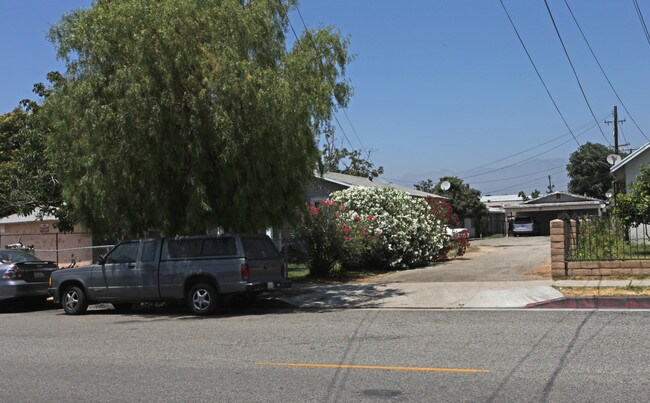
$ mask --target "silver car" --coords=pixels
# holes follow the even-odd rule
[[[527,235],[539,235],[540,231],[540,226],[539,222],[536,218],[525,216],[519,216],[514,218],[513,227],[513,232],[514,236]]]
[[[52,262],[42,261],[32,254],[26,251],[11,249],[0,249],[0,301],[12,299],[28,299],[40,302],[45,302],[48,297],[48,290],[50,277],[52,272],[58,269],[57,265]]]

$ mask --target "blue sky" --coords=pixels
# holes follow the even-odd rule
[[[348,77],[356,90],[346,114],[338,113],[338,119],[354,148],[372,149],[371,161],[385,167],[385,178],[401,180],[427,178],[426,174],[446,170],[462,177],[471,175],[477,168],[488,170],[511,164],[539,154],[538,159],[567,158],[577,147],[546,93],[513,30],[499,0],[412,0],[400,2],[377,0],[303,0],[299,9],[308,26],[333,25],[350,38],[350,48],[357,58],[348,68]],[[649,93],[650,48],[632,0],[567,0],[606,73],[639,126],[650,137]],[[0,36],[2,43],[0,112],[10,111],[22,98],[31,97],[32,84],[43,80],[48,71],[63,68],[56,60],[54,48],[45,38],[49,25],[56,22],[65,11],[90,5],[89,0],[0,2]],[[577,139],[582,144],[587,141],[605,143],[584,100],[554,29],[543,0],[533,1],[503,0],[545,82],[574,133],[593,127]],[[619,118],[628,120],[622,125],[622,141],[636,149],[647,141],[636,127],[615,96],[591,55],[563,0],[547,0],[593,111],[609,141],[613,143],[612,127],[601,123],[616,104],[619,108]],[[524,189],[543,189],[547,182],[544,172],[514,180]],[[497,174],[504,178],[518,176],[516,165]],[[640,2],[642,14],[650,23],[650,2]],[[295,11],[291,16],[293,26],[301,32],[303,25]],[[508,157],[555,138],[553,142],[514,157]],[[565,180],[559,179],[556,189],[566,188]],[[337,127],[337,133],[348,148],[348,144]],[[480,182],[481,177],[474,177],[467,183]]]

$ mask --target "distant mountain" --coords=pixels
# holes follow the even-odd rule
[[[444,168],[430,171],[420,174],[407,174],[397,178],[395,181],[405,186],[411,186],[422,180],[431,179],[436,182],[443,176],[457,176],[461,178],[472,187],[481,191],[483,195],[517,194],[519,191],[523,191],[528,195],[535,189],[539,190],[542,194],[546,193],[549,185],[548,175],[550,175],[555,191],[566,191],[569,179],[566,173],[567,158],[556,158],[552,159],[535,159],[513,165],[506,163],[498,166],[494,165],[459,171]]]

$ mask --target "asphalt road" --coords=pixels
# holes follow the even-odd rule
[[[550,278],[550,236],[531,236],[529,237],[512,237],[471,241],[471,245],[478,246],[478,251],[468,253],[461,257],[429,267],[390,273],[385,275],[371,278],[369,282],[411,282],[415,283],[436,282],[469,282],[526,281]]]
[[[260,309],[237,313],[228,312],[203,319],[172,310],[153,310],[124,315],[105,310],[78,317],[64,316],[61,310],[2,312],[0,316],[0,377],[3,381],[0,400],[9,402],[26,401],[235,401],[339,402],[360,401],[541,401],[601,402],[646,401],[650,388],[650,338],[646,337],[650,322],[650,312],[558,311],[503,311],[379,310],[300,311]]]

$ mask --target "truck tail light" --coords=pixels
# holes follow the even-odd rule
[[[247,281],[249,280],[249,268],[247,264],[245,263],[244,262],[241,266],[241,276],[242,280]]]
[[[3,273],[2,278],[5,279],[18,279],[22,278],[22,275],[18,269],[14,266],[11,266]]]
[[[288,279],[288,273],[287,264],[285,263],[283,263],[281,269],[282,277],[286,279],[287,277]]]

